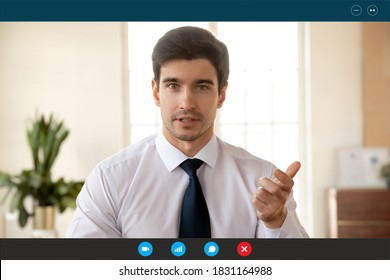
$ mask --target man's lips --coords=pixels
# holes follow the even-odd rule
[[[174,114],[172,119],[175,121],[178,121],[183,124],[189,124],[201,121],[202,119],[202,114],[198,113],[197,111],[191,110],[182,110],[178,111]]]
[[[184,123],[189,123],[197,121],[199,121],[199,119],[193,116],[180,116],[176,117],[176,119],[177,120]]]

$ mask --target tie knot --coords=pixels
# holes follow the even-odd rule
[[[192,177],[196,176],[196,172],[199,167],[203,164],[203,161],[199,159],[193,158],[195,159],[188,159],[181,163],[180,166],[190,177]]]

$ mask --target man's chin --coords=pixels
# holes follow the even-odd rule
[[[185,141],[189,142],[198,140],[207,132],[205,131],[199,130],[199,128],[195,128],[195,127],[188,128],[178,127],[173,125],[171,126],[165,126],[166,131],[172,136],[176,139],[181,141]]]
[[[189,131],[181,131],[175,130],[169,132],[177,139],[183,141],[195,141],[199,139],[202,135],[202,133],[196,133]]]
[[[181,134],[177,134],[179,135],[175,135],[175,136],[178,140],[192,142],[190,141],[195,141],[200,138],[200,135],[195,135]]]

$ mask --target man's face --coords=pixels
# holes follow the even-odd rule
[[[184,60],[180,59],[167,62],[161,67],[159,87],[153,79],[152,84],[154,98],[156,105],[161,108],[161,114],[163,122],[163,133],[173,145],[178,146],[183,141],[195,141],[203,145],[207,143],[213,134],[215,117],[217,109],[221,107],[225,99],[226,85],[218,95],[218,82],[216,70],[210,62],[206,59],[202,59]]]

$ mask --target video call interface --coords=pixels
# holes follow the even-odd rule
[[[152,47],[165,31],[183,24],[198,26],[219,34],[218,38],[230,47],[230,75],[225,104],[217,118],[216,130],[224,141],[236,143],[254,154],[265,155],[294,179],[294,197],[297,204],[297,219],[291,218],[292,223],[301,223],[303,228],[299,235],[291,235],[261,228],[252,236],[215,238],[211,237],[183,237],[167,238],[163,236],[143,237],[105,238],[90,236],[83,238],[71,236],[70,225],[75,215],[74,211],[59,219],[56,230],[49,232],[31,230],[30,221],[26,229],[19,228],[16,216],[9,213],[7,204],[1,205],[2,224],[0,241],[1,279],[119,279],[208,279],[326,279],[338,278],[369,279],[390,279],[390,236],[372,237],[352,231],[340,236],[341,231],[357,222],[333,220],[337,212],[328,212],[328,189],[299,188],[300,183],[319,182],[322,178],[314,179],[317,169],[308,169],[310,158],[306,155],[308,139],[300,135],[300,117],[308,112],[301,108],[312,102],[312,110],[322,111],[318,118],[330,119],[335,132],[343,121],[350,121],[360,114],[364,98],[358,97],[361,103],[352,101],[364,88],[355,82],[365,70],[356,70],[354,56],[362,63],[363,46],[373,47],[380,44],[363,42],[363,31],[385,47],[372,52],[388,68],[390,55],[390,0],[372,1],[337,0],[273,1],[251,0],[247,1],[231,0],[167,1],[163,0],[83,1],[0,1],[0,61],[12,55],[13,44],[34,41],[26,30],[21,41],[13,39],[12,32],[39,23],[40,32],[53,26],[93,24],[122,24],[117,36],[126,42],[126,50],[116,50],[127,60],[124,64],[131,75],[123,80],[123,88],[129,90],[131,95],[122,98],[120,102],[138,101],[126,109],[141,114],[146,112],[153,122],[145,124],[146,118],[134,124],[127,136],[127,143],[138,143],[148,132],[156,133],[162,126],[154,107],[165,100],[138,98],[131,93],[152,89],[149,79],[144,90],[144,80],[138,77],[150,74],[139,69],[143,59],[151,59]],[[12,88],[10,80],[17,81],[7,66],[0,66],[0,90]],[[256,33],[246,33],[239,28],[252,28],[252,24],[262,24],[260,36],[269,42],[256,41]],[[378,88],[390,87],[389,70],[376,68],[383,83]],[[188,112],[178,120],[183,128],[192,127],[195,118]],[[170,78],[170,84],[163,90],[172,92],[182,86],[180,79]],[[358,228],[365,234],[377,226],[373,220]],[[328,142],[335,136],[327,136],[326,127],[322,127],[323,132],[317,132],[317,138]],[[276,93],[273,99],[255,97],[258,91]],[[314,131],[327,122],[311,119],[304,124],[307,130],[311,120],[317,127],[310,128]],[[298,171],[289,171],[291,159],[302,161]],[[267,119],[267,114],[282,119],[283,125],[277,126]],[[228,96],[230,92],[244,90],[246,99]],[[177,64],[172,64],[189,76],[196,72]],[[213,87],[212,81],[206,80],[195,90]],[[43,45],[31,46],[32,53],[44,53]],[[226,208],[237,207],[233,212],[229,209],[225,213],[246,213],[237,204]],[[78,69],[79,74],[93,77],[94,71]],[[106,36],[99,44],[108,46],[114,37]],[[258,50],[259,56],[251,58],[242,53],[246,52]],[[316,99],[314,91],[331,96],[327,99]],[[338,116],[336,111],[343,107],[350,117]],[[331,100],[345,104],[325,109]],[[56,35],[52,31],[46,36],[61,40],[61,31]],[[344,128],[357,135],[362,133],[360,129]],[[107,49],[90,49],[97,56]],[[267,31],[267,26],[277,25],[273,34]],[[283,185],[279,176],[273,180],[276,186]],[[288,62],[289,52],[300,54]],[[286,71],[276,71],[277,67],[288,64]],[[254,217],[261,220],[263,214],[254,210]],[[388,206],[379,217],[389,217]],[[234,222],[239,226],[246,224],[239,217]],[[113,99],[119,97],[114,94],[105,106],[110,107]],[[276,30],[283,25],[287,26],[283,34]],[[0,102],[11,100],[0,93]],[[163,64],[162,76],[171,64]],[[260,133],[256,130],[260,123],[265,129]],[[9,167],[0,161],[0,171]],[[116,78],[115,73],[106,77],[107,81]],[[127,45],[136,38],[137,43],[134,47]],[[40,69],[51,62],[41,61]],[[272,82],[262,83],[266,75]],[[85,103],[92,107],[95,101],[91,100]],[[321,141],[313,148],[321,150]],[[93,79],[86,78],[84,83],[92,83]],[[227,185],[232,177],[226,173]],[[129,219],[135,226],[143,224]],[[386,191],[385,185],[380,185],[380,191]],[[95,171],[82,171],[89,176]],[[253,82],[242,87],[247,79]],[[314,97],[304,94],[311,90]],[[90,222],[94,229],[101,226]],[[271,45],[286,44],[284,48]],[[331,185],[337,178],[328,179]],[[381,201],[389,197],[385,192]],[[320,48],[311,50],[312,44]],[[0,198],[5,195],[1,187]],[[242,66],[246,71],[235,70]],[[246,232],[238,227],[236,232]],[[94,155],[86,154],[86,160]],[[339,31],[348,29],[348,34]],[[287,44],[296,44],[291,49]],[[262,67],[261,62],[270,63]],[[99,161],[89,163],[96,166]],[[50,101],[44,100],[49,108]],[[89,65],[95,65],[92,58]],[[141,227],[138,232],[147,231]],[[132,235],[129,229],[125,235]],[[11,227],[9,217],[13,218]]]

